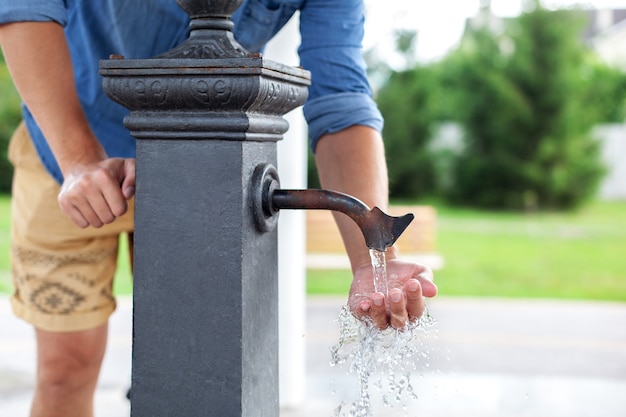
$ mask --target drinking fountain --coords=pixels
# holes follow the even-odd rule
[[[333,209],[349,214],[363,230],[368,246],[381,250],[393,243],[412,219],[412,214],[395,219],[348,196],[324,190],[280,190],[276,169],[276,143],[289,128],[282,116],[305,102],[311,75],[306,70],[267,60],[260,54],[247,52],[233,37],[231,16],[243,0],[177,0],[178,5],[190,16],[189,38],[172,50],[148,59],[114,56],[99,63],[105,92],[110,98],[130,110],[123,122],[137,141],[135,216],[131,417],[278,416],[278,317],[276,217],[280,209]]]

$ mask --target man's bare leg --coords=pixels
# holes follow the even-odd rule
[[[36,330],[37,350],[37,383],[30,416],[35,417],[93,417],[93,399],[101,365],[105,353],[108,331],[106,324],[94,329],[78,332],[56,333]]]

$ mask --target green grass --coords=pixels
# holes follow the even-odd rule
[[[440,290],[440,295],[580,299],[626,301],[626,202],[595,202],[573,213],[543,213],[525,214],[490,212],[444,207],[437,207],[437,251],[444,257],[445,267],[435,272],[435,278]],[[346,295],[352,278],[348,270],[309,270],[307,274],[307,293],[311,295],[331,294]],[[11,287],[9,269],[9,197],[0,195],[0,292],[8,293]],[[115,294],[129,294],[132,288],[126,243],[124,238],[120,246],[121,256],[115,286]]]
[[[440,290],[440,295],[580,299],[626,301],[626,202],[595,202],[573,213],[545,213],[523,214],[490,212],[444,207],[437,207],[437,251],[444,257],[445,267],[435,273],[435,280]],[[308,272],[307,288],[308,294],[345,294],[351,282],[348,271],[315,271]]]
[[[306,290],[308,295],[326,295],[330,294],[335,295],[347,295],[351,284],[352,276],[351,272],[348,270],[331,270],[309,269],[307,273]]]
[[[443,294],[458,295],[497,296],[547,298],[589,299],[626,301],[626,207],[626,203],[594,203],[574,213],[542,213],[522,215],[465,211],[461,212],[441,210],[438,231],[439,250],[445,256],[446,266],[438,275],[437,281]]]
[[[0,293],[7,293],[11,290],[10,265],[10,197],[5,195],[0,194]]]
[[[126,237],[122,236],[120,239],[120,243],[118,261],[118,266],[115,278],[114,279],[114,293],[118,295],[128,295],[132,294],[132,276],[129,257],[128,241]]]

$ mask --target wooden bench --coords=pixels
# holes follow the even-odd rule
[[[396,245],[400,251],[403,259],[427,265],[434,269],[440,269],[443,265],[443,259],[436,251],[436,210],[430,206],[392,206],[388,211],[389,215],[398,216],[413,212],[415,218],[401,236],[397,239]],[[331,212],[324,210],[307,210],[306,215],[306,229],[307,267],[317,269],[350,269],[349,261],[345,252],[341,238],[336,226]]]

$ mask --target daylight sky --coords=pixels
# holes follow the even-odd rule
[[[418,59],[424,61],[436,59],[444,55],[450,48],[454,46],[461,36],[466,18],[475,15],[481,0],[365,0],[366,8],[366,34],[364,45],[366,49],[376,46],[382,46],[383,50],[392,48],[394,44],[392,34],[393,28],[404,28],[418,31],[419,35],[417,49]],[[547,7],[570,7],[577,4],[598,8],[626,8],[626,0],[544,0],[543,4]],[[520,13],[522,0],[492,0],[492,11],[499,16],[514,16]],[[393,61],[393,56],[388,56],[388,60]]]

